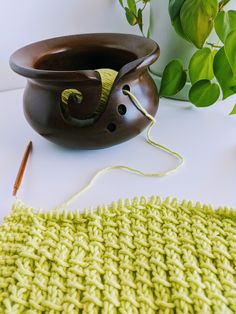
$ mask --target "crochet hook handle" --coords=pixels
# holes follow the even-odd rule
[[[16,179],[14,184],[12,196],[16,196],[18,190],[20,186],[24,173],[29,156],[32,150],[32,141],[30,141],[26,148],[25,152],[20,165]]]

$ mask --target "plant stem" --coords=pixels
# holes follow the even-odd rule
[[[221,48],[224,46],[222,46],[208,42],[205,43],[208,45],[209,45],[214,48]]]
[[[225,5],[232,0],[223,0],[219,2],[219,11],[222,11],[223,10]]]

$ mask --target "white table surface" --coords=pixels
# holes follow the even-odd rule
[[[228,115],[236,101],[235,97],[208,108],[198,109],[185,102],[161,99],[157,117],[158,122],[153,131],[152,136],[160,143],[180,152],[185,158],[185,165],[176,173],[170,176],[161,178],[147,178],[119,170],[114,170],[97,180],[95,185],[75,202],[72,208],[93,208],[100,204],[108,204],[121,198],[130,198],[143,195],[147,197],[153,195],[168,196],[211,204],[216,207],[226,205],[236,208],[236,117]],[[81,189],[95,173],[103,167],[120,164],[129,165],[148,172],[163,171],[176,165],[175,159],[163,152],[145,143],[144,133],[128,142],[107,149],[90,151],[70,150],[60,147],[49,142],[36,133],[27,123],[23,114],[22,101],[23,89],[0,93],[0,104],[1,108],[0,123],[0,219],[9,213],[13,200],[11,196],[13,184],[27,143],[32,140],[34,146],[18,196],[26,203],[36,208],[49,209],[62,202],[75,192]]]

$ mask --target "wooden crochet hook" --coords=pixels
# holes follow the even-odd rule
[[[24,173],[29,156],[32,150],[32,141],[30,141],[25,150],[24,155],[21,162],[17,176],[14,184],[12,196],[16,196],[18,190],[20,186]]]

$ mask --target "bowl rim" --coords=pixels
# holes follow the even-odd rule
[[[143,66],[147,67],[147,64],[152,63],[157,59],[160,53],[160,49],[158,45],[154,40],[137,35],[121,33],[86,33],[84,34],[78,34],[55,37],[35,42],[27,45],[17,50],[10,56],[9,63],[12,70],[17,73],[27,78],[42,80],[58,80],[69,81],[100,80],[98,73],[94,70],[63,70],[58,71],[54,70],[38,69],[32,66],[36,64],[39,59],[48,54],[62,50],[69,50],[64,47],[70,48],[72,42],[78,42],[88,41],[89,39],[94,40],[99,43],[100,40],[103,46],[112,47],[118,47],[137,54],[137,59],[126,64],[120,70],[122,73],[124,67],[129,67],[132,63],[140,67]],[[132,52],[127,48],[132,48]],[[118,46],[114,46],[115,43]]]

